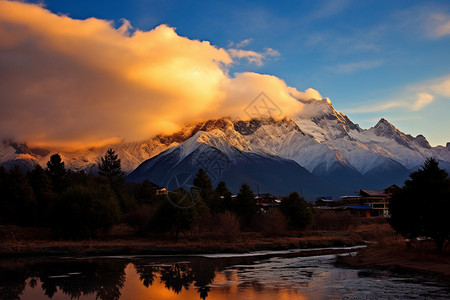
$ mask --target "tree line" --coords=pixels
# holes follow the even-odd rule
[[[260,231],[266,234],[280,234],[290,229],[297,230],[306,228],[311,224],[313,217],[312,212],[306,201],[295,192],[283,198],[280,206],[264,211],[260,209],[255,200],[255,194],[247,184],[242,184],[237,196],[233,197],[225,182],[221,182],[214,188],[206,170],[199,169],[193,180],[193,188],[186,190],[180,187],[166,195],[156,195],[155,190],[156,186],[147,180],[141,183],[127,182],[121,168],[121,161],[113,150],[109,149],[98,164],[98,175],[67,169],[59,154],[52,155],[45,169],[38,165],[32,170],[25,173],[18,167],[7,170],[0,166],[0,224],[12,224],[22,226],[50,227],[57,238],[93,238],[105,236],[113,225],[124,222],[129,224],[142,234],[171,234],[176,238],[182,233],[198,235],[208,231],[213,231],[224,238],[230,238],[241,231]]]
[[[446,241],[450,240],[450,179],[447,172],[439,167],[438,161],[433,158],[428,158],[421,168],[413,172],[409,175],[410,179],[406,180],[403,188],[395,193],[390,202],[390,214],[391,212],[390,224],[397,232],[410,239],[420,238],[431,239],[436,243],[437,252],[442,252]]]

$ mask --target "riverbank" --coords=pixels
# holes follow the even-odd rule
[[[201,237],[197,238],[187,237],[180,237],[178,241],[168,238],[146,238],[98,240],[71,241],[63,240],[59,241],[47,240],[19,240],[2,242],[0,246],[0,257],[23,256],[75,255],[83,256],[100,255],[122,255],[155,254],[187,254],[210,253],[242,253],[263,250],[284,250],[298,248],[302,249],[311,248],[324,248],[362,245],[365,241],[359,236],[350,232],[305,232],[298,236],[272,237],[266,237],[253,233],[244,233],[232,240],[219,240],[212,237]]]
[[[108,236],[100,240],[81,240],[76,241],[64,240],[54,240],[51,230],[40,228],[26,228],[14,226],[0,226],[0,257],[15,256],[80,255],[116,255],[139,254],[187,254],[210,253],[243,253],[251,251],[268,250],[276,250],[337,247],[363,245],[368,241],[377,240],[380,236],[386,236],[392,234],[392,230],[384,219],[371,219],[363,218],[354,220],[348,228],[339,230],[333,230],[331,224],[328,230],[287,231],[280,235],[273,234],[269,236],[255,232],[238,232],[237,234],[221,236],[213,233],[194,234],[181,234],[177,241],[173,235],[153,235],[142,236],[126,224],[115,226]]]
[[[402,238],[397,238],[392,240],[387,239],[384,241],[371,243],[367,248],[361,249],[354,255],[342,256],[338,257],[337,265],[342,267],[361,268],[365,268],[392,271],[398,273],[417,273],[439,277],[450,284],[450,247],[447,246],[441,254],[437,254],[433,241],[422,241],[411,243],[406,243]]]
[[[51,232],[41,229],[0,226],[0,258],[43,256],[103,256],[114,255],[185,254],[218,253],[244,253],[254,251],[323,248],[327,248],[362,245],[366,243],[370,246],[365,249],[359,249],[356,255],[339,257],[337,264],[346,267],[383,269],[398,272],[417,272],[439,276],[448,282],[450,278],[450,249],[446,248],[443,254],[439,255],[435,254],[432,242],[424,242],[412,244],[406,244],[403,238],[395,233],[386,221],[373,219],[365,222],[346,230],[311,230],[295,232],[291,232],[281,237],[267,237],[259,233],[244,232],[229,239],[222,239],[212,235],[181,235],[177,241],[171,236],[151,236],[143,237],[135,235],[125,227],[119,226],[106,238],[102,240],[85,240],[79,241],[57,240],[51,239]],[[304,255],[337,254],[339,250],[330,249],[317,252],[309,251]]]

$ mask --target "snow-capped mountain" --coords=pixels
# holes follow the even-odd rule
[[[383,118],[373,127],[366,130],[351,122],[348,117],[336,111],[328,99],[307,101],[304,110],[297,116],[280,120],[268,119],[253,119],[248,121],[224,119],[212,120],[197,126],[202,129],[181,144],[144,163],[129,176],[131,180],[141,180],[145,178],[155,180],[159,177],[162,185],[174,175],[172,169],[194,174],[199,167],[207,169],[214,162],[206,163],[201,159],[193,159],[210,156],[207,149],[211,148],[236,167],[258,163],[258,159],[233,164],[236,158],[251,154],[285,161],[289,160],[294,162],[322,180],[322,195],[326,192],[324,187],[339,186],[351,192],[362,187],[378,189],[394,183],[401,185],[412,170],[423,164],[424,160],[429,157],[436,157],[444,168],[448,168],[450,147],[431,147],[423,136],[412,137],[401,132]],[[278,168],[259,168],[260,174],[268,174],[272,172],[283,179],[293,179]],[[289,186],[298,190],[303,179],[297,177],[297,181]],[[228,182],[235,179],[223,173],[222,179]],[[240,182],[248,181],[241,173]],[[314,194],[314,190],[306,192]],[[274,188],[280,183],[273,184]]]
[[[205,169],[212,180],[214,186],[224,180],[233,192],[237,192],[242,183],[247,183],[255,190],[285,195],[293,191],[301,193],[308,199],[314,199],[324,194],[329,195],[337,195],[348,192],[349,190],[330,183],[317,176],[313,175],[294,161],[260,151],[251,151],[249,144],[239,133],[233,129],[233,122],[225,120],[229,124],[226,128],[212,130],[208,132],[199,131],[186,141],[177,146],[167,150],[143,163],[128,176],[128,180],[140,182],[147,179],[159,185],[174,189],[180,186],[188,190],[191,185],[195,174],[199,168]],[[223,129],[229,134],[224,134]]]
[[[275,120],[271,118],[256,118],[249,120],[233,120],[225,118],[187,125],[178,132],[171,135],[159,135],[145,141],[119,144],[75,152],[59,152],[68,167],[74,169],[85,169],[95,172],[96,164],[109,148],[113,148],[122,160],[122,167],[125,172],[129,173],[136,169],[129,177],[134,180],[151,179],[162,184],[167,182],[178,171],[195,172],[200,167],[212,170],[215,160],[211,159],[211,153],[227,162],[229,168],[222,179],[259,184],[261,188],[271,182],[281,187],[282,182],[294,181],[285,185],[290,188],[303,186],[298,182],[310,180],[310,186],[320,185],[324,193],[328,185],[338,191],[337,185],[353,191],[362,187],[377,189],[395,183],[401,185],[411,171],[422,165],[426,158],[435,157],[443,168],[450,170],[450,143],[445,146],[431,147],[427,140],[421,135],[413,137],[398,130],[386,120],[382,119],[371,129],[362,129],[343,114],[334,109],[329,99],[303,101],[303,108],[300,113],[290,118]],[[29,168],[37,163],[44,166],[53,152],[41,149],[30,149],[24,144],[5,142],[0,146],[0,161],[7,167],[19,162],[23,168]],[[289,175],[283,176],[282,168],[289,170]],[[270,170],[262,166],[271,166],[273,175],[270,177]],[[307,180],[304,171],[313,177]]]

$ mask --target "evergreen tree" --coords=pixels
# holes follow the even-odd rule
[[[200,189],[200,195],[205,204],[212,210],[214,210],[214,205],[215,193],[213,188],[211,179],[210,178],[205,170],[201,168],[202,169],[199,169],[193,181],[193,185],[198,188]]]
[[[135,199],[132,198],[127,190],[127,186],[125,182],[125,178],[124,174],[121,169],[121,161],[116,153],[112,149],[108,149],[104,157],[101,158],[101,162],[98,164],[99,174],[107,180],[119,201],[122,213],[127,213],[134,205]]]
[[[284,197],[281,202],[280,207],[280,211],[284,214],[287,219],[289,227],[293,229],[303,229],[307,227],[311,223],[312,219],[312,214],[306,202],[297,192],[292,192],[288,197]]]
[[[258,208],[255,198],[254,192],[253,192],[248,184],[242,184],[239,192],[237,196],[237,200],[234,205],[235,211],[242,220],[244,225],[249,226],[256,215]]]
[[[50,157],[50,159],[47,163],[47,171],[49,176],[52,181],[53,186],[54,190],[58,192],[62,192],[65,188],[66,187],[66,183],[65,176],[67,172],[65,168],[64,162],[62,160],[60,155],[59,154],[55,154]]]
[[[112,182],[116,179],[122,178],[124,175],[121,169],[121,161],[122,160],[118,159],[118,156],[110,147],[104,157],[101,158],[101,162],[99,164],[98,162],[99,175],[106,177],[110,182]]]
[[[432,238],[436,243],[438,252],[441,252],[444,242],[450,238],[450,219],[447,214],[450,210],[450,180],[446,171],[439,168],[438,163],[434,158],[428,158],[420,170],[415,171],[410,174],[410,179],[406,181],[404,187],[394,195],[390,202],[390,209],[391,217],[390,222],[393,228],[398,232],[409,238],[424,236]]]
[[[192,228],[197,216],[196,211],[193,206],[190,206],[190,199],[188,193],[182,188],[178,188],[171,193],[171,201],[162,201],[155,214],[152,221],[153,227],[156,231],[163,232],[174,232],[177,241],[180,234],[178,233],[190,230]],[[172,203],[178,203],[177,207]]]
[[[233,210],[232,201],[232,194],[229,190],[224,181],[220,181],[215,190],[216,199],[215,200],[215,207],[214,212],[219,213],[223,212],[227,210]]]

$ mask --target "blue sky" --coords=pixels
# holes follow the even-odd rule
[[[351,0],[329,1],[164,1],[143,0],[129,1],[46,0],[26,2],[41,3],[52,12],[63,14],[75,19],[95,18],[113,20],[117,29],[123,23],[122,19],[128,20],[134,29],[148,31],[163,23],[175,28],[178,35],[209,42],[219,48],[249,50],[261,54],[260,61],[252,61],[245,57],[233,64],[229,73],[248,71],[276,76],[284,80],[287,84],[300,90],[311,88],[318,90],[325,97],[329,97],[337,110],[346,114],[363,128],[370,128],[383,116],[405,133],[425,135],[432,145],[444,144],[450,140],[450,33],[450,1],[382,1],[363,1]]]

